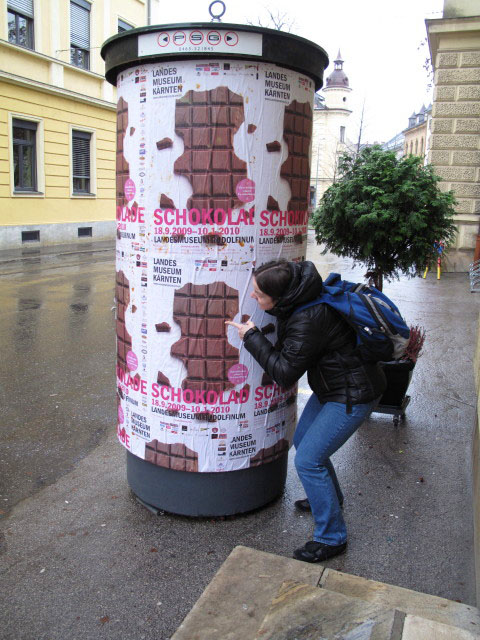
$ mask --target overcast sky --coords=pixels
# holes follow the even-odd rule
[[[425,18],[442,18],[443,0],[330,0],[326,3],[319,0],[260,0],[225,0],[226,12],[221,21],[244,24],[250,22],[270,27],[267,9],[276,15],[285,15],[288,22],[293,22],[290,32],[308,39],[323,47],[329,55],[330,61],[325,77],[331,72],[339,47],[344,61],[344,68],[353,90],[351,100],[353,107],[349,137],[355,138],[364,99],[365,110],[363,142],[386,141],[406,127],[411,113],[433,99],[427,87],[429,79],[422,66],[429,53],[427,44],[420,46],[426,37]],[[211,21],[208,9],[210,2],[201,0],[175,0],[168,3],[161,2],[160,16],[162,24],[181,22]],[[221,8],[217,3],[213,9]]]

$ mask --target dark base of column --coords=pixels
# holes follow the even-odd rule
[[[273,500],[283,492],[287,474],[288,452],[273,462],[243,470],[213,473],[200,473],[177,471],[157,466],[138,457],[127,451],[127,480],[133,492],[146,504],[171,513],[190,516],[219,516],[232,515],[251,511],[265,505]]]

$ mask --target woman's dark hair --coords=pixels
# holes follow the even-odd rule
[[[280,260],[267,262],[253,271],[253,275],[260,290],[275,300],[280,299],[286,292],[292,280],[292,273],[288,260],[282,259]]]

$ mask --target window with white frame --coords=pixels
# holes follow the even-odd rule
[[[13,118],[12,123],[13,161],[14,192],[37,192],[38,187],[37,172],[37,122]]]
[[[34,49],[34,13],[33,0],[8,0],[7,5],[8,37],[8,41],[13,44],[23,46],[30,49]]]
[[[90,4],[84,0],[70,0],[70,41],[71,63],[86,70],[90,69]]]
[[[72,189],[74,195],[82,195],[91,194],[91,146],[92,134],[89,132],[72,129]]]

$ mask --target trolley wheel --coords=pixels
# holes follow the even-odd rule
[[[399,416],[395,415],[394,417],[393,415],[393,425],[396,427],[398,427],[399,423]]]

